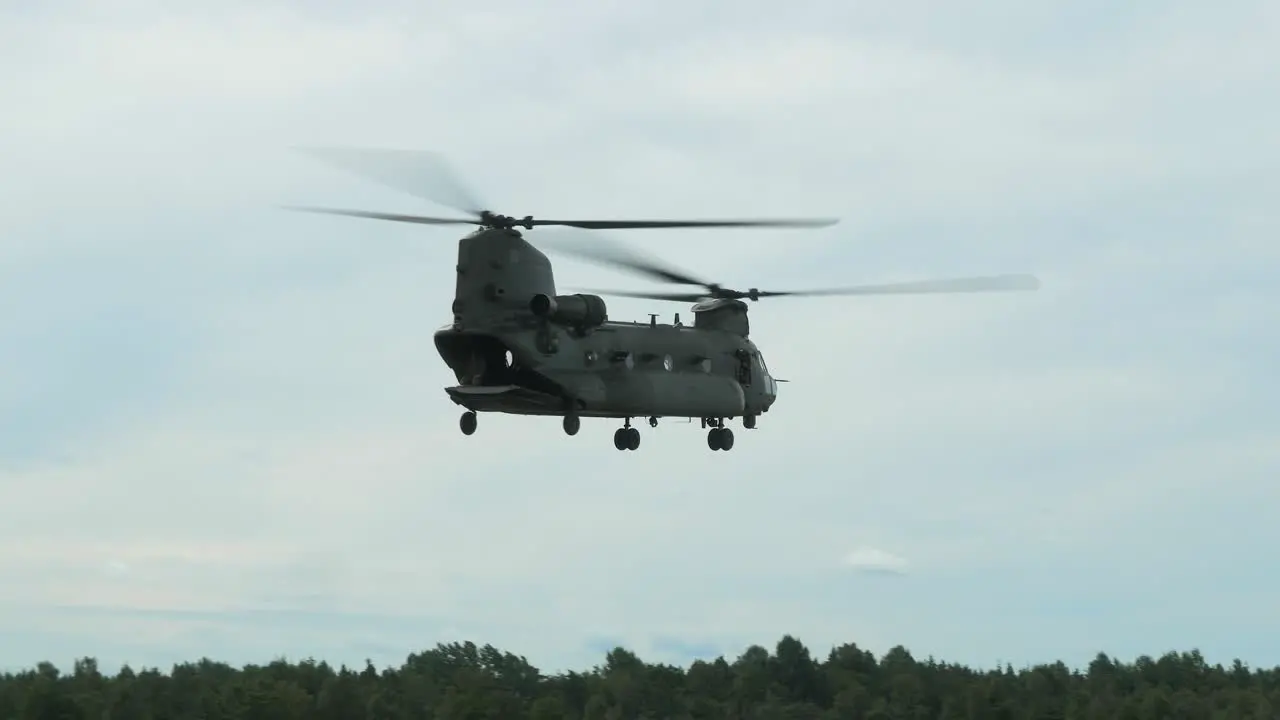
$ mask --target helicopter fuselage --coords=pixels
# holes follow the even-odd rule
[[[458,377],[459,385],[446,389],[455,402],[473,411],[533,415],[566,415],[618,418],[645,417],[732,418],[768,412],[776,398],[776,386],[754,342],[728,332],[673,324],[608,322],[585,332],[554,326],[511,328],[504,331],[464,330],[451,325],[437,330],[434,341],[441,356]]]
[[[512,229],[482,229],[460,240],[453,322],[437,331],[434,338],[439,355],[456,375],[459,384],[446,390],[454,402],[474,412],[620,418],[687,417],[722,423],[725,418],[755,417],[769,410],[778,393],[759,349],[748,337],[747,306],[739,300],[711,300],[693,307],[694,324],[647,322],[608,321],[606,301],[596,295],[557,295],[550,261]]]

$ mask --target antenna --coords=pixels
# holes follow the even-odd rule
[[[649,314],[651,320],[650,327],[656,327],[657,323],[656,319],[657,317],[656,313]]]

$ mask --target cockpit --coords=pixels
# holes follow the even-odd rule
[[[750,343],[736,351],[737,362],[736,379],[745,388],[750,388],[763,397],[765,406],[771,405],[777,394],[777,384],[770,374],[766,363],[761,352],[753,344]]]
[[[758,375],[763,392],[770,397],[775,397],[777,393],[777,388],[776,383],[770,374],[766,363],[762,353],[756,350],[753,355],[755,370]]]

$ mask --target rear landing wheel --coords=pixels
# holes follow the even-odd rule
[[[731,450],[734,444],[734,437],[731,429],[727,428],[712,428],[708,433],[707,439],[708,447],[713,451],[721,450],[726,451]]]
[[[474,411],[469,411],[462,414],[460,421],[460,428],[463,434],[469,436],[475,433],[478,423],[477,416]]]

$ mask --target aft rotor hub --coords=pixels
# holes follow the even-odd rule
[[[487,210],[479,212],[479,223],[484,227],[495,229],[512,229],[518,227],[522,227],[527,230],[531,230],[534,226],[534,218],[530,215],[519,218],[493,213]]]

